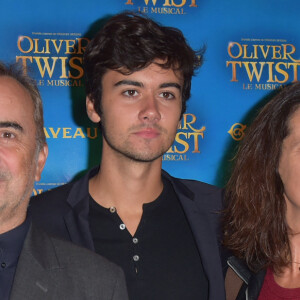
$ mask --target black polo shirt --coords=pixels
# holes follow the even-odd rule
[[[11,230],[0,235],[0,299],[2,300],[9,299],[15,273],[17,266],[18,261],[23,245],[26,236],[30,225],[30,218],[28,217],[22,224],[15,228]]]
[[[143,214],[135,235],[131,236],[114,208],[107,209],[99,205],[90,197],[90,203],[89,222],[96,252],[107,258],[122,267],[125,273],[130,300],[195,300],[208,299],[208,282],[202,266],[201,260],[191,229],[182,208],[170,182],[165,179],[163,192],[155,201],[143,205]]]

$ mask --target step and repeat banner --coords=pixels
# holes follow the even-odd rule
[[[34,194],[53,188],[79,177],[88,169],[98,164],[101,158],[101,139],[97,126],[88,120],[85,110],[85,97],[82,62],[82,56],[89,41],[110,16],[125,10],[140,11],[164,25],[178,27],[183,33],[193,48],[206,47],[205,62],[192,81],[192,95],[173,145],[163,157],[163,168],[173,175],[182,178],[190,178],[221,186],[225,185],[231,161],[237,147],[253,117],[262,105],[266,103],[274,92],[283,85],[297,80],[300,61],[299,13],[300,9],[300,1],[294,0],[228,0],[91,0],[84,1],[74,0],[53,0],[49,2],[30,0],[10,0],[2,3],[0,14],[0,60],[10,63],[18,61],[27,67],[31,75],[35,78],[40,89],[44,104],[45,132],[49,149],[49,155],[41,181],[35,184]]]

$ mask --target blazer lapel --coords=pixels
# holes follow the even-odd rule
[[[39,231],[31,225],[28,233],[18,262],[10,298],[11,300],[38,299],[52,299],[55,292],[55,275],[51,272],[60,268],[53,246],[46,235],[42,232]]]
[[[172,177],[164,172],[164,175],[167,176],[172,183],[175,191],[181,203],[186,215],[197,244],[204,269],[209,282],[209,300],[220,300],[225,299],[225,293],[224,280],[222,266],[221,255],[218,241],[219,235],[219,215],[215,210],[219,207],[211,207],[211,203],[216,202],[210,197],[212,197],[209,193],[205,194],[201,190],[192,192],[190,189],[179,180]],[[221,197],[220,194],[217,196]]]
[[[89,211],[89,199],[88,182],[89,178],[93,176],[98,169],[93,169],[88,173],[79,181],[75,182],[68,196],[67,201],[69,205],[68,209],[65,213],[64,220],[69,233],[71,241],[78,245],[83,246],[93,251],[94,251],[94,245],[92,237],[89,226],[89,221],[88,217]]]
[[[217,240],[217,232],[212,229],[211,222],[209,214],[201,212],[195,203],[186,201],[184,200],[188,200],[181,196],[179,196],[186,214],[195,238],[200,254],[203,266],[209,281],[209,299],[223,299],[220,295],[224,294],[224,281],[221,258],[221,254],[219,250],[219,246]]]

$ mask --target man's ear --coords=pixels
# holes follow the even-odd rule
[[[97,112],[96,111],[94,107],[94,103],[87,95],[86,100],[86,109],[88,116],[91,121],[95,123],[99,123],[101,119]]]
[[[49,145],[45,144],[40,151],[38,155],[37,163],[36,167],[35,176],[35,181],[39,181],[41,178],[41,174],[44,168],[48,155],[48,146]]]

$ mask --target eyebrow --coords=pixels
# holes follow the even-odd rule
[[[121,80],[114,84],[114,86],[126,85],[130,85],[140,87],[144,87],[143,83],[141,82],[129,80]],[[171,82],[166,82],[168,83],[164,83],[159,86],[160,88],[173,87],[174,87],[181,91],[181,85],[177,84],[179,83]]]
[[[179,83],[170,82],[168,83],[164,83],[160,85],[160,88],[173,87],[174,87],[181,91],[181,85],[177,84]]]
[[[0,128],[12,128],[17,130],[21,132],[23,132],[23,127],[17,123],[13,122],[0,122]]]
[[[114,84],[114,86],[117,86],[115,87],[122,85],[131,85],[139,87],[143,87],[144,85],[140,82],[129,80],[121,80]]]

